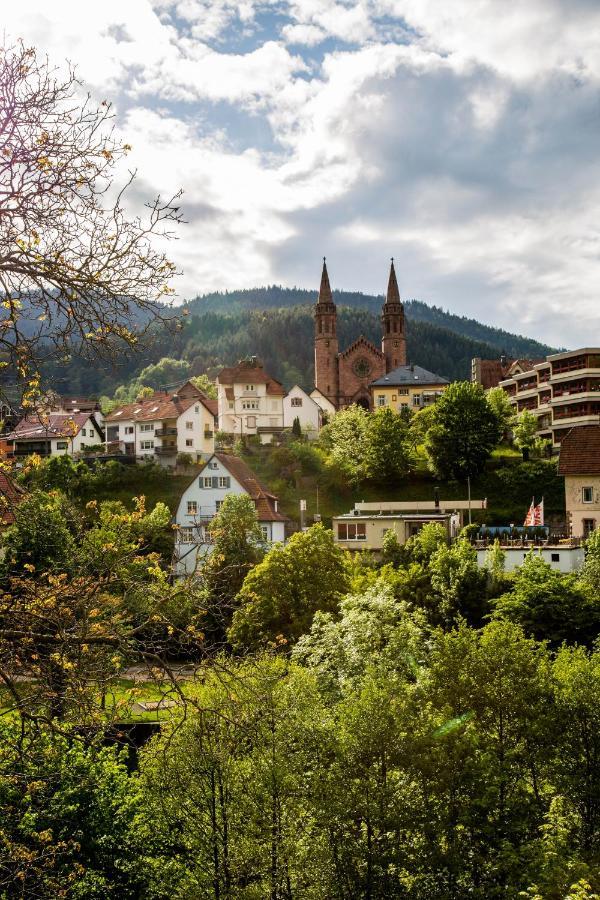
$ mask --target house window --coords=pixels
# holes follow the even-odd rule
[[[378,395],[377,398],[377,406],[382,407],[386,405],[386,399],[385,395]]]
[[[223,501],[221,500],[216,500],[215,503],[215,507],[217,512],[219,511],[223,503]]]
[[[194,425],[193,421],[186,421],[186,430],[193,430],[194,426]]]
[[[149,450],[154,449],[154,441],[152,440],[144,440],[140,441],[140,448],[143,450]]]
[[[421,399],[422,399],[420,394],[414,394],[412,399],[413,401],[413,406],[420,406],[421,404]]]
[[[409,394],[409,389],[407,388],[399,388],[398,390],[398,394],[401,395],[405,396]]]
[[[560,554],[557,552],[552,552],[551,555],[551,562],[559,562],[560,560]]]
[[[185,447],[193,447],[193,439],[186,439],[185,445],[187,446]]]
[[[583,503],[593,503],[594,497],[593,487],[587,486],[582,488],[582,497]]]
[[[179,541],[182,543],[193,543],[193,527],[179,527]]]
[[[142,432],[146,432],[153,431],[154,429],[154,424],[152,423],[148,423],[144,424],[140,424],[140,431]]]
[[[87,433],[86,428],[82,428],[81,431],[81,433],[83,437],[87,436]]]
[[[187,501],[187,514],[189,515],[193,515],[197,514],[197,501]]]
[[[228,476],[220,476],[219,479],[219,487],[222,488],[229,488],[230,486],[230,477]]]
[[[203,484],[204,488],[211,488],[212,486],[212,477],[208,476],[206,476],[201,480],[203,480]]]
[[[582,522],[583,530],[583,537],[586,538],[590,536],[594,531],[596,527],[596,520],[594,519],[585,518]]]
[[[270,536],[269,533],[269,526],[265,525],[261,525],[260,527],[261,529],[263,540],[268,541]]]
[[[254,400],[249,401],[242,401],[242,408],[245,410],[258,410],[259,406],[258,405],[258,401]]]
[[[256,427],[256,417],[254,416],[248,416],[246,419],[246,427],[252,429]]]
[[[68,442],[66,441],[57,441],[57,442],[56,446],[57,450],[66,450],[68,447]]]
[[[300,397],[292,397],[291,400],[291,406],[294,407],[302,407],[302,398]]]
[[[245,390],[251,392],[252,392],[255,390],[255,386],[252,384],[249,384],[245,385]]]
[[[338,523],[338,539],[351,541],[358,540],[366,540],[366,523]]]

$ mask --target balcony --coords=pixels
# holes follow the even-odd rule
[[[175,445],[164,447],[154,447],[154,453],[159,456],[175,456],[177,453],[177,447]]]
[[[207,439],[211,439],[215,433],[211,430],[208,429],[204,431],[204,438]]]
[[[177,436],[177,427],[162,427],[164,428],[155,429],[154,433],[155,437],[163,438],[164,437]]]

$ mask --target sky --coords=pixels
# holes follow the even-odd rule
[[[60,65],[68,58],[94,98],[112,101],[120,133],[134,148],[127,161],[139,172],[129,203],[133,215],[153,196],[183,189],[182,208],[186,221],[168,252],[183,272],[174,284],[180,301],[209,291],[277,284],[318,289],[322,255],[327,257],[332,288],[379,294],[385,290],[390,256],[394,257],[403,299],[415,298],[562,347],[600,345],[600,3],[596,0],[338,0],[186,0],[23,0],[2,6],[5,40],[23,39]]]

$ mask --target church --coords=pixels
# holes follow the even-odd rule
[[[326,397],[337,410],[355,403],[371,409],[370,384],[400,366],[406,365],[406,345],[404,313],[392,258],[386,298],[382,308],[382,342],[380,350],[362,335],[344,350],[339,351],[337,335],[337,312],[329,282],[327,267],[324,259],[318,300],[314,308],[315,332],[315,389]]]

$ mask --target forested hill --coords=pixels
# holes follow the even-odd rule
[[[265,287],[257,290],[210,295],[192,302],[181,331],[162,330],[151,349],[120,360],[119,369],[92,367],[77,360],[46,373],[57,390],[70,394],[112,395],[116,387],[131,380],[147,365],[165,357],[188,360],[191,375],[207,372],[213,377],[222,366],[230,365],[247,356],[255,355],[262,359],[267,369],[288,388],[297,383],[308,389],[314,385],[312,292]],[[512,356],[541,357],[553,349],[538,342],[483,325],[474,320],[458,317],[416,301],[406,303],[407,325],[407,354],[409,360],[450,379],[468,379],[472,357],[497,358],[502,351]],[[382,299],[359,294],[337,293],[339,348],[345,348],[362,333],[379,347],[381,339],[380,311]]]
[[[530,338],[525,337],[483,324],[474,319],[453,314],[439,307],[428,305],[418,300],[408,300],[404,302],[407,320],[429,323],[491,346],[496,352],[486,354],[492,357],[503,351],[509,356],[531,358],[542,357],[555,349]],[[187,304],[191,315],[200,315],[206,312],[232,313],[248,310],[266,310],[302,306],[312,306],[316,298],[315,291],[277,286],[209,293],[195,299]],[[364,294],[359,292],[333,291],[337,305],[367,311],[379,317],[384,297]]]

